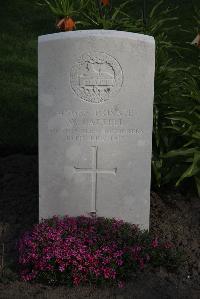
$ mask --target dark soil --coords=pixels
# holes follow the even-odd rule
[[[151,204],[150,227],[151,232],[155,235],[166,239],[175,243],[177,247],[184,250],[185,254],[185,261],[179,270],[175,273],[168,272],[163,268],[145,271],[141,273],[130,282],[123,289],[113,288],[95,288],[91,286],[75,288],[71,289],[63,286],[55,288],[38,284],[30,284],[19,281],[15,276],[17,272],[17,256],[16,243],[21,233],[31,228],[33,224],[38,221],[38,159],[36,155],[26,155],[19,154],[6,156],[0,158],[0,226],[1,246],[5,242],[4,262],[5,268],[4,276],[0,285],[0,299],[17,298],[21,299],[26,298],[99,298],[103,299],[106,298],[163,299],[177,298],[184,299],[188,298],[193,299],[200,299],[200,293],[200,199],[194,196],[184,196],[177,192],[163,192],[160,195],[151,191]]]

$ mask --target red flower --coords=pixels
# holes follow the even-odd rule
[[[158,246],[158,238],[154,238],[156,239],[152,240],[151,246],[154,248],[157,248]]]
[[[75,29],[75,22],[71,17],[67,17],[62,19],[57,23],[56,27],[57,26],[60,29],[66,31],[73,31],[71,30]]]
[[[109,6],[110,4],[110,0],[101,0],[101,4],[104,6]]]

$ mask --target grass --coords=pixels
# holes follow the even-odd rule
[[[0,102],[0,125],[1,129],[0,138],[0,145],[11,147],[37,147],[37,39],[38,35],[44,34],[53,31],[53,22],[52,17],[42,10],[36,5],[36,1],[29,1],[21,0],[14,2],[10,0],[3,3],[0,15],[1,21],[1,31],[0,36],[1,40],[0,55],[0,67],[1,71],[0,76],[1,95]]]
[[[16,1],[9,0],[1,2],[0,18],[1,22],[0,37],[1,42],[0,53],[0,86],[1,90],[0,103],[0,147],[26,148],[37,148],[37,37],[40,35],[55,32],[55,19],[47,10],[43,9],[37,5],[38,0],[18,0]],[[195,37],[195,24],[193,18],[193,6],[198,4],[198,0],[189,1],[187,0],[175,0],[177,1],[166,0],[166,5],[176,6],[176,4],[180,6],[177,12],[183,27],[194,31]],[[188,33],[180,32],[179,36],[173,37],[181,42],[185,43],[190,40],[192,34]],[[133,14],[140,16],[143,1],[137,0]],[[147,1],[147,10],[155,1]],[[191,60],[194,59],[189,55],[186,59]]]

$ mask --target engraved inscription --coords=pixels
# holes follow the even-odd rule
[[[49,134],[52,136],[56,133],[68,142],[87,142],[116,143],[123,142],[131,138],[140,137],[144,132],[142,128],[134,127],[135,111],[132,107],[124,108],[120,108],[116,105],[111,107],[108,109],[82,110],[66,110],[58,112],[52,117],[48,123]]]
[[[72,68],[70,74],[70,80],[71,86],[75,93],[83,100],[89,103],[101,103],[106,101],[110,99],[114,94],[118,93],[122,85],[123,81],[123,76],[122,69],[118,61],[107,53],[97,52],[87,53],[82,55],[82,56],[75,64]]]
[[[75,173],[87,174],[91,174],[92,176],[92,193],[91,206],[91,210],[89,214],[93,215],[91,216],[96,216],[96,212],[97,212],[96,208],[97,194],[97,174],[111,174],[116,175],[117,169],[118,168],[110,169],[102,169],[98,168],[97,161],[98,163],[98,147],[96,146],[92,146],[92,168],[80,168],[74,167]]]

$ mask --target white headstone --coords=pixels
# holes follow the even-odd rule
[[[155,43],[153,37],[132,33],[109,30],[85,30],[52,34],[39,37],[39,195],[39,218],[46,218],[56,215],[69,215],[73,216],[84,215],[112,217],[136,224],[145,229],[149,228],[152,131],[155,55]]]

